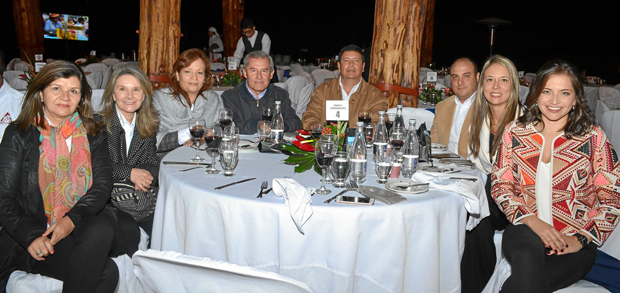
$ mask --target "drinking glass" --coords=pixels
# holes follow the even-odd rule
[[[223,171],[223,175],[228,177],[236,175],[233,172],[237,165],[239,160],[238,153],[238,148],[235,144],[229,143],[231,144],[225,144],[223,138],[219,148],[220,154],[220,163],[224,172]]]
[[[366,140],[366,145],[370,147],[371,145],[372,147],[373,139],[374,127],[370,124],[368,124],[364,126],[364,133]]]
[[[239,142],[239,128],[234,126],[235,125],[225,126],[223,133],[223,137],[228,137],[232,139],[237,146],[238,146]]]
[[[335,134],[326,134],[322,135],[320,140],[327,140],[333,142],[335,145],[336,151],[337,153],[338,149],[339,143],[338,145],[339,140],[338,136]],[[331,165],[327,167],[329,169],[328,173],[324,179],[326,184],[330,184],[335,180],[332,178],[331,171]]]
[[[269,106],[263,106],[262,109],[262,119],[266,121],[271,121],[273,117],[274,111],[274,109]]]
[[[387,154],[387,152],[381,149],[375,156],[375,170],[378,178],[375,182],[382,184],[386,183],[389,176],[391,172],[393,164],[393,157]]]
[[[193,141],[196,146],[196,156],[190,162],[203,162],[204,158],[200,157],[198,153],[199,149],[200,141],[204,136],[205,132],[205,126],[206,124],[204,118],[191,118],[189,122],[189,127],[191,136]]]
[[[334,176],[335,182],[332,183],[332,186],[339,188],[344,188],[346,179],[349,175],[350,169],[350,160],[348,156],[347,152],[338,151],[335,156],[331,166],[332,175]]]
[[[221,143],[222,139],[222,131],[219,125],[213,125],[215,126],[210,126],[206,128],[205,139],[207,146],[207,153],[211,156],[212,160],[211,167],[205,171],[208,174],[217,174],[221,172],[215,168],[216,161],[215,157],[219,155],[219,147]]]
[[[398,153],[404,144],[405,137],[406,135],[406,131],[403,127],[398,127],[393,129],[392,133],[390,135],[390,143],[392,144],[393,150],[397,151]]]
[[[325,188],[328,166],[330,166],[333,160],[335,154],[337,150],[337,148],[333,141],[321,139],[315,143],[315,157],[317,162],[322,170],[322,174],[321,187],[315,191],[318,194],[325,195],[331,193],[331,190]]]
[[[257,134],[260,141],[264,141],[269,137],[271,130],[271,121],[262,120],[257,123]]]
[[[410,178],[417,172],[419,156],[417,155],[403,155],[403,160],[402,162],[401,173],[404,178],[412,179]]]
[[[387,118],[385,122],[388,133],[391,133],[392,126],[395,119],[397,115],[393,112],[391,113],[387,113]]]
[[[311,133],[313,138],[318,140],[319,139],[320,139],[323,129],[323,124],[319,122],[313,122],[315,123],[311,123],[310,128],[311,129],[309,129]]]
[[[365,125],[369,125],[371,121],[371,112],[367,109],[360,109],[358,113],[358,121],[363,121]]]
[[[222,129],[223,130],[232,123],[233,119],[233,110],[229,108],[221,108],[218,113],[219,123]]]

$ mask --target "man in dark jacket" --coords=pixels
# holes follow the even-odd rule
[[[257,132],[257,122],[262,120],[262,115],[263,107],[267,106],[272,108],[275,112],[275,101],[281,101],[281,111],[284,122],[284,132],[296,131],[302,127],[302,123],[292,106],[286,90],[270,84],[270,80],[274,73],[274,64],[272,58],[263,51],[255,51],[248,54],[243,58],[246,65],[243,71],[246,80],[235,87],[223,93],[222,98],[225,107],[233,109],[233,120],[235,124],[240,130],[240,134],[253,134]]]

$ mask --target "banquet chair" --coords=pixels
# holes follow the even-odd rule
[[[225,70],[226,68],[225,64],[217,62],[215,62],[210,64],[210,68],[212,71],[219,70]]]
[[[9,85],[14,89],[19,91],[20,90],[26,90],[28,86],[28,84],[27,80],[23,79],[22,77],[18,76],[19,77],[15,77],[10,80],[7,80]]]
[[[614,88],[620,90],[620,83],[616,85],[615,84]]]
[[[14,271],[10,276],[6,288],[6,293],[58,293],[62,292],[63,282],[50,277],[46,277],[39,274],[29,274],[23,271]],[[134,265],[130,257],[126,254],[112,259],[116,264],[119,270],[119,283],[114,293],[141,293],[145,292],[134,273]],[[141,237],[139,245],[139,251],[147,250],[148,236],[141,228]]]
[[[27,72],[29,70],[30,66],[28,63],[20,60],[19,60],[15,62],[14,66],[14,70],[23,72]]]
[[[25,73],[22,71],[11,70],[7,70],[2,73],[3,78],[7,81],[11,81],[13,78],[18,77],[19,77]]]
[[[92,63],[87,65],[83,68],[84,73],[85,72],[104,72],[108,70],[109,68],[109,66],[102,63]]]
[[[275,292],[288,292],[292,293],[299,292],[313,292],[305,283],[271,272],[264,271],[246,266],[242,266],[201,257],[190,256],[171,251],[164,251],[148,250],[136,252],[133,257],[134,271],[145,292],[209,292],[213,293],[220,292]]]
[[[616,89],[612,87],[600,87],[599,90],[599,100],[604,104],[611,110],[619,110],[620,108],[620,90]]]
[[[116,64],[121,62],[121,60],[116,58],[107,58],[103,60],[100,62],[106,65],[111,66],[112,66]]]
[[[405,127],[408,127],[409,119],[416,119],[416,127],[419,128],[422,123],[426,123],[426,129],[431,129],[435,115],[435,114],[425,109],[419,108],[403,107],[403,119],[405,122]],[[396,113],[397,107],[388,109],[386,113]]]
[[[313,80],[314,86],[316,89],[322,83],[323,83],[326,78],[335,78],[334,73],[331,71],[324,69],[317,69],[313,71],[312,71],[311,75]]]
[[[297,116],[301,119],[311,98],[311,95],[314,89],[314,84],[308,81],[307,77],[301,76],[293,76],[286,80],[287,88],[288,86],[289,97],[291,101],[291,106],[296,112]]]
[[[529,87],[521,85],[519,85],[519,90],[518,95],[519,93],[519,99],[522,104],[525,104],[526,99],[530,89]]]
[[[531,83],[534,79],[536,76],[536,74],[534,73],[526,73],[523,78],[523,80],[528,82]]]
[[[319,67],[313,65],[309,65],[308,68],[308,73],[312,74],[312,72],[319,69]]]
[[[160,88],[166,87],[170,82],[170,78],[168,76],[162,75],[147,75],[148,78],[151,82],[153,86],[153,89],[156,90]]]
[[[101,88],[104,89],[106,88],[108,83],[110,79],[114,69],[113,70],[112,66],[108,66],[107,70],[103,72],[103,75],[101,84]]]
[[[601,111],[601,118],[597,117],[597,120],[601,120],[599,124],[602,129],[605,133],[608,139],[617,151],[620,149],[620,127],[617,126],[620,125],[620,110],[610,110],[608,111]],[[604,105],[601,106],[604,107]]]
[[[296,63],[291,63],[289,66],[291,71],[290,75],[292,76],[296,76],[299,75],[300,72],[304,72],[303,69],[300,64]]]
[[[115,70],[121,67],[128,66],[132,66],[139,67],[138,62],[132,61],[123,61],[125,62],[120,62],[114,65],[112,65],[112,69]]]
[[[277,82],[279,83],[274,83],[274,86],[280,87],[281,88],[287,91],[288,91],[288,87],[286,83],[284,82]]]
[[[91,72],[86,75],[87,81],[91,89],[102,89],[103,72]]]
[[[388,97],[390,91],[396,92],[400,94],[410,95],[413,96],[413,107],[417,108],[418,104],[418,100],[419,92],[417,89],[413,89],[400,86],[396,85],[388,84],[384,83],[383,79],[380,79],[376,85],[375,83],[375,87],[377,87],[384,95],[384,96]]]
[[[82,63],[86,62],[86,58],[79,58],[75,60],[74,63]]]
[[[6,66],[5,70],[9,71],[10,70],[15,70],[14,64],[18,61],[22,61],[21,60],[20,58],[13,58]]]
[[[299,73],[299,76],[301,76],[307,79],[309,83],[312,83],[314,87],[313,79],[311,75],[311,74],[308,73],[304,71],[303,71]]]

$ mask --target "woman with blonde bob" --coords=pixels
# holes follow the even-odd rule
[[[112,162],[112,179],[115,184],[111,199],[112,204],[121,210],[131,215],[138,224],[150,235],[158,187],[157,179],[160,161],[156,154],[156,136],[159,124],[158,115],[152,104],[152,86],[145,74],[138,67],[126,66],[115,69],[103,94],[104,109],[97,118],[101,120],[109,137],[109,151]]]
[[[505,216],[492,199],[490,190],[491,186],[490,174],[505,126],[520,116],[521,108],[519,101],[519,83],[517,70],[512,61],[502,55],[494,55],[485,62],[478,82],[476,95],[474,99],[472,121],[469,131],[470,135],[468,157],[477,167],[489,176],[485,187],[489,207],[490,215],[481,220],[475,228],[466,232],[465,249],[461,264],[462,292],[481,292],[493,273],[496,261],[496,255],[493,237],[496,230],[503,230],[508,223]]]
[[[0,148],[0,288],[5,288],[4,284],[13,270],[17,269],[50,277],[63,281],[63,292],[114,292],[118,281],[118,268],[111,258],[126,252],[106,205],[112,188],[112,166],[109,158],[107,136],[93,119],[91,103],[91,90],[81,69],[73,63],[64,61],[54,61],[44,67],[30,85],[24,99],[21,112],[16,121],[7,127]]]

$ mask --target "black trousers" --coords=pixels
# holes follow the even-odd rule
[[[511,267],[511,276],[504,282],[501,292],[526,292],[530,293],[543,292],[552,292],[567,287],[583,278],[591,270],[596,258],[596,245],[592,242],[587,247],[575,253],[563,255],[547,255],[549,249],[545,248],[541,239],[533,230],[526,225],[508,225],[503,235],[502,250]]]
[[[496,249],[494,241],[494,237],[495,231],[504,230],[509,223],[505,215],[499,208],[491,196],[490,190],[491,186],[491,179],[489,174],[485,189],[490,212],[489,216],[481,220],[475,228],[470,231],[466,231],[464,251],[461,262],[461,292],[466,293],[478,293],[482,291],[488,282],[492,275],[496,264]]]
[[[114,292],[118,284],[119,274],[118,268],[111,258],[124,254],[132,255],[137,249],[140,235],[138,226],[130,215],[118,210],[114,211],[106,208],[100,214],[86,218],[79,222],[71,234],[57,243],[54,247],[55,253],[46,257],[44,261],[36,262],[30,273],[36,273],[63,281],[63,292]]]

